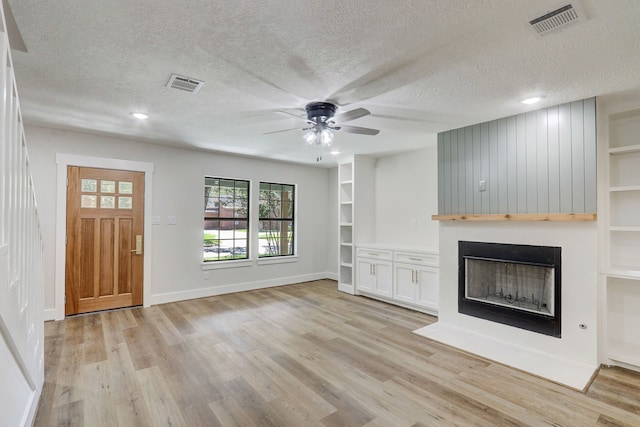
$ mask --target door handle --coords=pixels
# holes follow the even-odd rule
[[[142,235],[136,235],[135,242],[136,244],[135,249],[131,250],[130,252],[134,253],[137,255],[141,255],[142,253]]]

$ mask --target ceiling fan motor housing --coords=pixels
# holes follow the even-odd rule
[[[317,123],[322,121],[317,118],[323,117],[327,118],[323,121],[326,121],[334,116],[337,108],[334,104],[329,103],[325,102],[312,102],[307,104],[305,108],[307,112],[307,116],[309,120],[315,121]]]

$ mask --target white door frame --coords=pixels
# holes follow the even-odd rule
[[[65,294],[66,233],[67,166],[74,166],[134,171],[145,173],[144,205],[144,215],[143,270],[143,303],[145,307],[150,306],[151,292],[151,282],[150,278],[151,264],[151,222],[153,163],[116,159],[56,153],[57,173],[55,252],[55,266],[54,299],[55,303],[54,316],[55,320],[62,320],[65,316],[65,306],[64,302]]]

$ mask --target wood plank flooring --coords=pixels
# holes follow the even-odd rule
[[[596,426],[640,426],[640,374],[616,368],[602,369],[586,395],[510,368],[478,358],[415,335],[410,332],[437,320],[433,317],[361,297],[355,297],[338,292],[334,281],[319,281],[155,306],[72,317],[45,325],[45,383],[35,426],[190,426]]]

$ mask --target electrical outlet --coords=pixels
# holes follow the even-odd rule
[[[205,271],[204,274],[204,280],[209,280],[210,278],[210,273],[209,271]]]
[[[487,184],[486,180],[480,180],[479,183],[478,187],[480,192],[486,191],[487,189]]]

